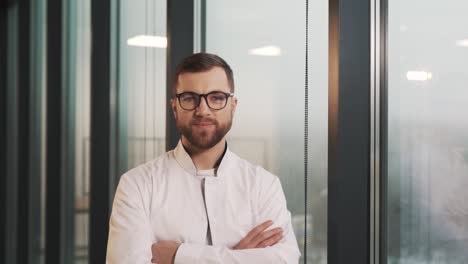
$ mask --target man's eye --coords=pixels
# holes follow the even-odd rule
[[[191,102],[195,101],[195,97],[191,96],[187,97],[183,97],[181,98],[183,102]]]
[[[213,101],[222,101],[224,100],[224,96],[218,95],[214,95],[209,98]]]

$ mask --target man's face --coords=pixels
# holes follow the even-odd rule
[[[233,97],[229,97],[226,106],[220,110],[213,110],[209,108],[204,98],[201,98],[200,105],[193,110],[185,110],[181,108],[177,98],[172,99],[171,103],[175,118],[177,127],[182,135],[183,139],[187,140],[191,145],[199,150],[205,150],[214,146],[222,140],[231,128],[233,116],[237,105],[237,99]],[[230,89],[226,74],[222,68],[215,67],[205,72],[195,73],[183,73],[179,75],[176,90],[176,94],[187,92],[193,92],[199,94],[206,94],[215,91],[230,93]]]

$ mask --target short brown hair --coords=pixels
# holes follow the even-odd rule
[[[178,65],[176,69],[173,81],[173,92],[175,96],[179,74],[180,75],[183,73],[195,73],[204,72],[210,70],[214,67],[221,67],[225,71],[228,81],[230,87],[231,93],[234,93],[234,81],[233,72],[231,68],[224,59],[214,54],[206,53],[196,53],[183,59]]]

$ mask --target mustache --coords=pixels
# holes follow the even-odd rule
[[[217,125],[218,122],[214,119],[206,118],[202,118],[200,119],[196,119],[191,121],[190,124],[193,125],[197,125],[201,123],[207,123]]]

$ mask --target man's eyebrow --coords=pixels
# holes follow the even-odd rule
[[[206,93],[198,93],[190,90],[179,92],[181,93],[175,93],[177,94],[186,93],[191,92],[189,93],[202,94],[208,94],[214,92],[230,93],[233,93],[230,90],[228,91],[227,92],[219,89],[215,90],[213,90]]]

